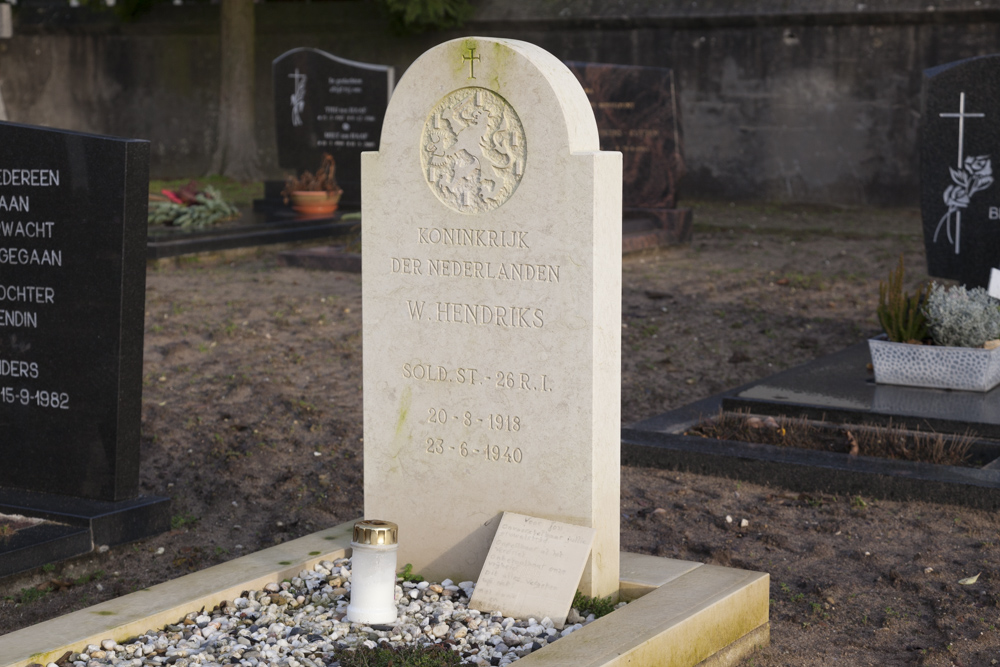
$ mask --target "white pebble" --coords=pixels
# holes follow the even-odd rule
[[[323,667],[324,663],[315,656],[331,652],[336,642],[352,647],[396,646],[412,641],[453,642],[460,651],[471,654],[465,663],[486,667],[493,661],[505,666],[532,652],[532,646],[545,645],[575,631],[593,619],[593,615],[569,624],[560,634],[550,618],[520,620],[467,608],[467,598],[449,594],[461,590],[469,594],[475,582],[463,582],[456,587],[453,582],[401,582],[395,588],[398,615],[391,632],[349,623],[344,617],[349,599],[351,574],[348,558],[333,562],[325,561],[287,581],[267,584],[264,588],[233,599],[222,609],[190,613],[168,629],[148,632],[124,647],[107,638],[72,656],[73,667],[99,667],[110,664],[120,667],[193,667],[218,663],[255,667],[278,664],[287,667]]]

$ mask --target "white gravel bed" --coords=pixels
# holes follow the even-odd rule
[[[108,665],[132,667],[172,665],[176,667],[216,663],[248,666],[307,667],[336,667],[335,650],[363,645],[446,644],[462,655],[464,664],[504,666],[577,630],[594,620],[593,614],[584,618],[573,608],[562,631],[555,628],[550,618],[518,620],[495,612],[490,614],[467,608],[475,582],[414,583],[397,579],[395,594],[398,616],[392,625],[369,626],[345,621],[351,583],[350,559],[332,561],[324,561],[289,581],[269,584],[261,591],[250,591],[207,612],[192,612],[177,624],[143,634],[122,645],[108,639],[72,654],[60,666],[93,667]]]

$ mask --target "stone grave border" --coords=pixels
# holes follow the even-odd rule
[[[146,260],[164,259],[183,255],[269,245],[348,236],[361,222],[359,218],[343,221],[336,217],[310,220],[293,218],[287,221],[247,225],[224,230],[171,234],[151,235],[147,237]]]
[[[684,435],[685,431],[706,417],[716,414],[725,403],[727,408],[747,408],[752,404],[737,397],[741,392],[755,385],[767,382],[766,378],[718,394],[657,416],[622,428],[622,465],[661,468],[730,478],[757,484],[773,485],[797,492],[867,497],[888,500],[916,500],[959,505],[988,510],[1000,509],[1000,466],[1000,459],[994,460],[988,468],[968,468],[836,453]],[[766,414],[820,419],[804,405],[767,403]],[[827,409],[827,416],[850,412]],[[821,358],[797,367],[806,368],[825,359]],[[752,401],[753,407],[762,407],[765,401]]]
[[[694,666],[710,658],[712,666],[735,665],[769,640],[769,574],[644,555],[621,553],[620,596],[631,604],[518,661],[520,667],[558,667],[639,665]],[[25,667],[32,663],[47,664],[67,652],[108,638],[121,642],[153,628],[161,627],[190,613],[239,596],[241,592],[292,577],[321,561],[349,556],[353,522],[348,522],[105,602],[0,637],[0,667]]]

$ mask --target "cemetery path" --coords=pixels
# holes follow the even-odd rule
[[[0,634],[360,516],[362,510],[361,277],[279,267],[274,249],[151,263],[148,278],[143,394],[142,492],[172,497],[173,531],[163,535],[0,581]],[[771,645],[746,662],[750,665],[987,665],[1000,656],[1000,519],[985,512],[943,505],[800,494],[727,479],[636,468],[622,469],[622,544],[627,550],[771,572]],[[695,207],[696,237],[693,245],[625,258],[623,273],[623,424],[643,419],[859,342],[876,330],[877,286],[903,251],[914,282],[925,275],[918,212],[702,204]],[[974,585],[957,582],[982,572]]]

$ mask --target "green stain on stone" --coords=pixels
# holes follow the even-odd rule
[[[412,391],[409,387],[405,388],[401,399],[395,434],[397,438],[402,435],[407,417],[410,409],[412,396]]]
[[[287,566],[292,564],[292,562],[290,561],[279,561],[278,564],[280,565]]]
[[[321,552],[319,551],[310,551],[308,555],[312,556],[316,556],[321,554]]]
[[[116,612],[104,610],[106,611],[103,611],[91,612],[97,615],[104,616],[109,616],[116,615]]]
[[[501,79],[506,77],[508,73],[509,65],[515,53],[507,46],[497,43],[490,43],[489,55],[484,54],[483,61],[485,62],[489,57],[489,67],[483,69],[489,73],[484,86],[500,93],[502,85]]]

